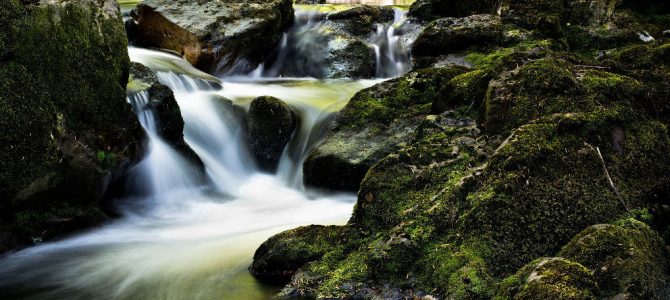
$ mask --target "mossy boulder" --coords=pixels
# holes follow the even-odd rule
[[[587,268],[580,264],[560,257],[542,258],[534,261],[525,266],[514,275],[507,278],[501,284],[500,291],[494,299],[514,299],[523,300],[560,299],[566,300],[571,299],[596,299],[597,284],[592,272]]]
[[[670,188],[670,162],[666,154],[670,149],[667,123],[657,104],[668,95],[660,79],[665,68],[664,46],[661,42],[609,51],[601,62],[575,53],[555,52],[556,40],[527,41],[482,53],[473,50],[465,55],[472,67],[451,67],[420,70],[360,92],[339,115],[321,147],[317,148],[305,165],[306,173],[321,159],[321,170],[352,170],[352,163],[336,165],[317,152],[327,150],[339,157],[378,148],[380,157],[359,173],[363,178],[358,190],[358,200],[341,243],[318,259],[302,266],[281,294],[326,298],[361,297],[410,297],[431,295],[439,298],[473,299],[522,296],[529,300],[536,296],[575,298],[600,298],[598,275],[587,263],[571,257],[540,266],[534,263],[517,277],[516,283],[504,280],[540,257],[554,257],[575,236],[590,226],[616,221],[638,208],[656,210],[667,203],[667,192]],[[387,148],[370,147],[376,135],[360,133],[369,130],[389,141],[400,136],[389,129],[398,124],[407,130],[403,139]],[[546,274],[545,280],[525,281],[534,268]],[[516,285],[508,294],[501,295],[498,288],[501,284]],[[431,80],[421,79],[421,74],[431,74]],[[337,152],[348,147],[357,151]]]
[[[148,0],[142,2],[131,14],[136,25],[133,41],[142,46],[169,49],[181,54],[185,59],[203,71],[220,73],[250,71],[256,68],[277,46],[285,29],[293,22],[292,0],[283,0],[263,1],[257,0],[195,1]]]
[[[419,0],[412,3],[409,12],[410,16],[424,22],[430,21],[444,17],[465,17],[477,14],[492,14],[497,12],[499,5],[499,1],[491,0],[481,0],[477,1],[461,0]]]
[[[326,253],[336,246],[344,231],[342,227],[311,225],[313,226],[302,227],[281,233],[272,237],[261,245],[256,251],[254,255],[254,260],[249,269],[252,275],[264,281],[282,284],[286,284],[299,269],[306,264],[320,258]]]
[[[337,12],[331,13],[326,16],[326,20],[333,23],[336,29],[341,30],[354,36],[365,37],[375,30],[377,24],[391,23],[394,19],[394,12],[391,7],[383,6],[359,5],[352,8]]]
[[[371,166],[412,139],[421,116],[430,113],[431,103],[443,82],[463,72],[463,68],[457,67],[438,68],[411,73],[400,78],[381,83],[356,94],[334,120],[330,130],[323,142],[311,152],[304,165],[305,184],[332,189],[355,191],[368,170]]]
[[[431,22],[425,27],[412,46],[412,53],[414,61],[419,61],[427,57],[435,57],[465,50],[469,48],[478,47],[483,48],[498,45],[502,39],[502,23],[500,17],[496,15],[474,15],[469,17],[459,18],[442,18]]]
[[[279,99],[268,96],[262,96],[252,100],[247,117],[249,148],[261,168],[274,173],[278,165],[284,149],[291,139],[298,122],[296,115],[288,105]]]
[[[663,289],[666,289],[669,281],[667,253],[663,242],[658,233],[642,222],[631,219],[627,219],[611,224],[602,224],[591,226],[574,237],[561,251],[558,255],[582,264],[593,271],[599,288],[599,297],[623,297],[627,299],[661,299],[665,297]]]
[[[128,76],[129,60],[127,54],[127,41],[118,7],[115,1],[70,1],[27,3],[15,0],[0,3],[0,22],[3,28],[0,39],[0,122],[4,132],[0,137],[0,192],[2,221],[16,237],[20,244],[44,239],[62,233],[54,223],[64,224],[81,218],[89,220],[80,224],[100,222],[106,218],[100,212],[97,201],[104,195],[110,182],[127,167],[139,158],[142,146],[143,132],[124,96]],[[64,225],[60,228],[79,229]]]

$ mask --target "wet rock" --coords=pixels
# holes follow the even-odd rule
[[[325,60],[329,67],[327,73],[326,78],[351,78],[355,79],[362,78],[373,78],[375,74],[374,53],[373,49],[363,42],[359,40],[342,37],[338,37],[330,41],[329,46],[329,57]]]
[[[98,201],[107,191],[108,185],[115,173],[120,173],[140,157],[144,134],[125,97],[125,89],[128,77],[129,61],[127,54],[127,41],[118,7],[115,1],[71,1],[28,3],[24,1],[11,0],[0,3],[0,16],[3,32],[0,36],[0,58],[4,63],[0,67],[0,120],[4,131],[0,136],[0,192],[3,223],[10,223],[17,239],[23,244],[52,237],[47,230],[54,227],[48,220],[101,220]],[[66,226],[59,234],[92,224],[88,222],[73,222],[76,226]]]
[[[504,280],[500,288],[500,292],[497,297],[508,299],[530,300],[553,299],[596,299],[597,291],[597,284],[595,279],[590,270],[582,265],[573,261],[558,257],[552,258],[541,258],[530,263],[519,271],[514,275]]]
[[[298,122],[296,115],[290,107],[282,101],[276,98],[268,96],[263,96],[257,98],[252,101],[247,117],[247,121],[249,142],[249,147],[251,152],[262,169],[272,172],[276,170],[280,159],[284,149],[291,139]]]
[[[311,152],[304,165],[304,173],[305,183],[314,186],[339,190],[356,191],[369,168],[382,158],[398,149],[399,145],[411,140],[418,125],[417,117],[429,113],[431,100],[435,97],[436,90],[443,82],[464,71],[461,67],[450,67],[412,73],[397,79],[381,83],[356,94],[339,114],[333,124],[323,143]]]
[[[174,148],[192,162],[196,164],[203,165],[198,157],[184,140],[184,122],[182,117],[180,108],[171,89],[160,83],[152,70],[145,66],[136,62],[132,62],[130,68],[130,76],[127,91],[128,95],[140,92],[147,92],[149,95],[149,104],[156,113],[158,118],[158,134]]]
[[[163,48],[173,50],[179,53],[188,61],[203,71],[223,73],[232,72],[251,71],[269,55],[279,42],[283,32],[293,21],[292,0],[256,1],[220,1],[210,0],[193,2],[187,1],[148,0],[141,2],[132,14],[137,27],[134,41],[140,46]]]
[[[502,25],[500,17],[495,15],[473,15],[473,16],[462,18],[444,18],[436,20],[428,24],[416,40],[412,48],[413,59],[419,62],[427,57],[435,57],[468,49],[474,47],[486,47],[498,45],[502,40]]]
[[[633,219],[627,219],[611,224],[602,224],[591,226],[577,235],[560,251],[559,256],[578,262],[592,270],[599,288],[599,295],[606,297],[614,297],[621,294],[630,299],[662,299],[665,295],[663,289],[666,288],[668,280],[668,269],[665,246],[658,233],[645,224]]]
[[[394,11],[391,7],[381,6],[360,5],[353,8],[329,14],[326,16],[327,24],[335,30],[342,31],[354,36],[365,38],[376,29],[376,24],[380,24],[391,23],[394,19]]]
[[[342,227],[330,226],[311,225],[313,226],[302,227],[281,233],[272,237],[262,244],[256,251],[254,255],[253,262],[249,269],[251,274],[257,278],[265,282],[277,284],[286,284],[297,271],[306,264],[320,258],[330,249],[336,245],[342,231]]]

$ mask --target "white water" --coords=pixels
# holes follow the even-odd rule
[[[323,194],[303,189],[301,182],[301,166],[305,156],[320,138],[324,121],[334,112],[342,108],[355,92],[377,81],[319,81],[306,79],[224,82],[222,90],[194,77],[193,70],[168,55],[147,50],[131,49],[131,58],[155,69],[160,80],[173,89],[185,122],[185,139],[203,161],[208,176],[204,181],[199,177],[194,166],[166,144],[156,132],[156,115],[148,105],[148,96],[142,93],[129,97],[149,138],[147,156],[132,171],[136,185],[141,185],[148,197],[123,199],[121,209],[123,217],[101,228],[60,241],[42,244],[10,255],[0,260],[0,299],[266,299],[275,291],[260,284],[247,273],[254,250],[271,235],[296,226],[312,224],[344,224],[349,217],[356,197],[351,194]],[[302,118],[301,126],[281,160],[278,175],[263,174],[256,169],[247,151],[241,118],[235,107],[246,108],[250,99],[260,95],[271,95],[285,100]],[[220,95],[232,99],[236,106],[225,105]]]
[[[398,76],[408,72],[411,68],[411,61],[409,51],[400,45],[400,38],[395,29],[402,26],[406,19],[407,12],[399,9],[394,9],[394,21],[390,24],[378,24],[376,33],[373,41],[373,45],[375,52],[376,78],[390,78]]]
[[[355,93],[381,80],[320,80],[301,78],[277,78],[287,63],[293,74],[308,75],[323,66],[319,52],[329,47],[322,31],[322,16],[317,13],[297,13],[298,25],[283,38],[275,64],[267,69],[262,66],[247,76],[222,80],[194,68],[182,59],[171,54],[129,47],[130,58],[151,68],[162,82],[172,89],[182,112],[185,140],[204,164],[204,179],[198,168],[167,144],[158,134],[157,127],[160,122],[149,104],[149,95],[141,93],[130,96],[129,100],[148,136],[146,157],[130,171],[132,187],[147,196],[120,199],[119,204],[122,217],[100,228],[60,241],[46,243],[14,253],[0,259],[0,299],[266,299],[275,293],[274,287],[261,285],[247,272],[254,250],[271,235],[300,225],[319,224],[343,224],[349,218],[355,199],[353,194],[328,194],[307,190],[302,184],[302,164],[307,154],[320,140],[330,117],[342,108]],[[262,95],[274,96],[287,102],[301,119],[300,125],[283,154],[276,174],[261,174],[248,152],[243,123],[243,114],[252,99]],[[394,24],[379,24],[376,32],[372,27],[368,42],[375,54],[378,79],[404,74],[410,67],[409,55],[400,44],[397,28],[404,22],[404,13],[396,9]],[[306,56],[310,59],[307,64],[295,63]],[[232,100],[232,105],[221,97]]]
[[[328,22],[328,15],[332,11],[315,9],[323,6],[302,6],[296,8],[294,25],[282,38],[275,57],[270,63],[262,64],[248,75],[253,78],[291,76],[305,76],[321,78],[338,68],[337,63],[328,62],[333,58],[328,55],[335,48],[343,47],[342,43],[337,36],[333,36],[333,27]],[[375,60],[375,78],[390,78],[399,76],[411,70],[411,60],[409,52],[400,42],[401,34],[396,29],[403,25],[406,20],[407,11],[394,7],[394,20],[387,24],[382,23],[376,24],[375,28],[370,28],[370,33],[365,42],[375,55],[369,58]]]

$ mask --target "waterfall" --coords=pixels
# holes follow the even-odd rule
[[[328,19],[328,13],[324,13],[317,10],[306,10],[296,9],[294,25],[284,35],[272,59],[256,68],[249,76],[253,78],[268,77],[310,77],[321,78],[326,77],[332,59],[330,52],[334,43],[338,38],[332,36],[335,27]],[[375,67],[375,78],[390,78],[402,75],[411,69],[411,62],[409,51],[399,42],[402,31],[396,31],[406,22],[406,11],[394,7],[394,19],[392,23],[384,24],[377,24],[375,28],[371,28],[369,37],[363,37],[363,41],[374,51]]]
[[[399,9],[394,9],[394,21],[390,24],[378,24],[373,43],[375,54],[376,78],[390,78],[398,76],[408,72],[411,68],[411,61],[409,51],[402,46],[399,41],[401,36],[396,31],[406,20],[406,12]]]
[[[148,141],[146,155],[142,162],[133,168],[130,172],[134,174],[135,188],[139,189],[143,194],[154,195],[167,195],[188,189],[193,188],[198,184],[197,180],[198,176],[194,167],[184,157],[169,146],[158,134],[158,121],[155,111],[150,105],[148,92],[144,91],[128,96],[128,101],[131,105],[147,135]]]
[[[160,82],[171,88],[180,107],[182,115],[185,121],[184,134],[185,140],[199,157],[203,161],[208,178],[218,192],[236,195],[236,188],[255,171],[255,166],[245,146],[242,117],[235,109],[231,103],[227,103],[221,98],[216,96],[215,90],[202,81],[188,76],[169,72],[158,72],[157,76]]]

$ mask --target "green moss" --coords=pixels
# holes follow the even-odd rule
[[[104,170],[109,170],[113,168],[116,165],[117,161],[116,154],[109,152],[102,151],[98,151],[97,153],[97,157],[100,164],[100,167]]]
[[[94,206],[101,195],[103,178],[112,166],[118,166],[121,161],[135,158],[142,135],[141,128],[125,99],[125,88],[128,77],[127,41],[120,14],[103,7],[96,1],[23,2],[16,0],[7,0],[0,3],[0,17],[3,28],[0,39],[0,124],[4,128],[0,138],[0,192],[3,222],[13,223],[17,218],[26,219],[13,213],[28,209],[43,210],[47,207],[67,205],[84,210]],[[31,231],[47,231],[49,225],[39,221]],[[97,150],[107,152],[104,163],[97,158]]]
[[[624,294],[634,299],[648,299],[659,298],[666,285],[668,278],[667,254],[661,239],[659,235],[645,224],[633,219],[624,219],[611,224],[604,224],[592,226],[578,234],[561,251],[559,255],[580,263],[595,271],[595,277],[599,286],[600,296],[605,297],[610,297],[620,294]]]
[[[515,274],[503,280],[498,293],[494,299],[519,299],[530,300],[553,299],[596,299],[595,292],[597,289],[597,285],[590,270],[578,263],[561,258],[541,258],[530,263],[524,267]]]

